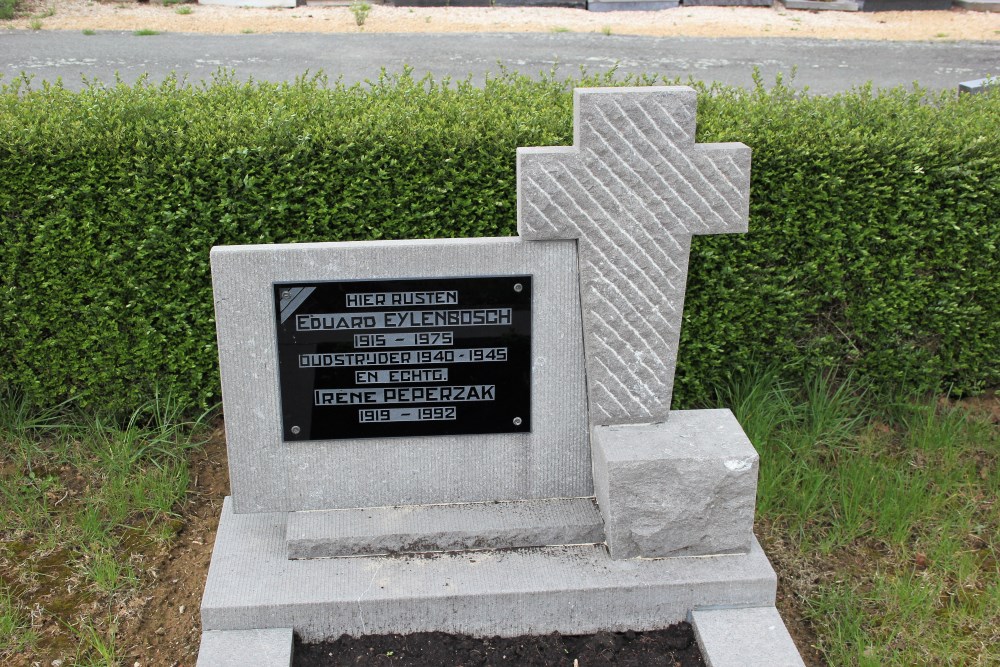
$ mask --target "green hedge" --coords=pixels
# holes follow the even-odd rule
[[[0,20],[9,20],[14,18],[17,7],[17,3],[16,0],[0,0]]]
[[[387,77],[366,86],[349,88],[310,78],[285,85],[245,84],[223,74],[208,86],[93,86],[79,93],[15,81],[0,92],[0,379],[46,403],[74,397],[82,403],[123,411],[143,402],[156,387],[205,406],[219,397],[208,254],[216,244],[515,234],[515,148],[572,143],[571,82],[504,76],[480,87]],[[929,98],[918,91],[875,94],[864,90],[829,98],[807,96],[780,85],[748,91],[703,87],[699,112],[699,141],[743,141],[755,150],[749,235],[700,237],[694,243],[677,382],[677,405],[703,401],[721,381],[753,360],[774,359],[789,367],[838,367],[878,383],[969,392],[1000,384],[1000,220],[1000,95]]]

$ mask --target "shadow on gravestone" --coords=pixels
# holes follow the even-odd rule
[[[696,91],[685,87],[576,90],[574,146],[518,149],[518,238],[243,246],[212,249],[212,264],[232,493],[225,503],[202,605],[204,665],[218,664],[219,646],[238,644],[246,631],[282,630],[252,635],[285,644],[292,630],[308,643],[349,635],[445,631],[481,636],[645,630],[693,619],[705,657],[742,654],[745,664],[802,664],[786,631],[774,624],[775,575],[751,532],[759,457],[729,410],[669,411],[691,235],[746,231],[751,152],[744,144],[695,144]],[[736,653],[711,627],[732,624],[736,636],[758,638]],[[763,613],[724,613],[750,607]]]

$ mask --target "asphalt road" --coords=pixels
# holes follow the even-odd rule
[[[6,82],[23,72],[34,76],[36,81],[61,79],[68,88],[80,89],[84,78],[113,83],[116,74],[129,83],[146,73],[156,82],[173,72],[195,81],[209,78],[219,67],[234,68],[239,77],[273,81],[289,80],[304,73],[321,71],[350,83],[376,78],[383,67],[392,73],[411,65],[416,73],[481,81],[488,74],[497,74],[503,67],[533,76],[556,69],[560,76],[574,75],[583,67],[593,74],[616,67],[621,73],[649,73],[750,86],[755,66],[769,83],[780,73],[787,77],[795,69],[795,85],[820,93],[834,93],[871,81],[877,87],[918,84],[933,89],[952,89],[962,81],[1000,74],[1000,47],[995,43],[953,43],[838,41],[798,39],[664,38],[568,33],[540,34],[275,34],[219,36],[175,33],[140,37],[127,32],[108,32],[87,36],[80,33],[39,31],[0,33],[0,67]]]

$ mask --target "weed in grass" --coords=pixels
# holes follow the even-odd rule
[[[7,529],[23,534],[43,534],[50,529],[52,522],[52,513],[51,504],[58,496],[60,489],[57,481],[54,477],[46,475],[37,477],[27,476],[4,479],[0,483],[0,501],[2,501],[2,510],[0,514]]]
[[[241,34],[254,34],[255,32],[254,30],[247,28],[241,30]]]
[[[37,638],[31,627],[30,620],[27,613],[20,607],[5,585],[0,582],[0,655],[7,653],[15,653],[31,646]]]
[[[177,535],[181,522],[177,520],[175,521],[167,521],[158,523],[148,529],[148,535],[153,541],[162,544],[166,544],[172,541]]]
[[[552,33],[566,33],[570,32],[570,29],[566,27],[560,26],[556,26],[558,27],[553,27],[551,30]]]
[[[607,36],[611,36],[612,34],[612,28],[609,26],[603,26],[601,31],[603,35]]]
[[[874,647],[869,644],[870,638],[865,626],[870,618],[865,602],[865,592],[856,585],[846,581],[839,581],[829,586],[823,587],[818,595],[806,601],[809,617],[817,628],[820,641],[818,648],[822,651],[830,664],[839,665],[855,665],[867,667],[879,667],[878,657],[873,653]]]
[[[136,582],[136,574],[131,564],[120,559],[114,552],[101,550],[87,554],[84,566],[84,570],[87,577],[101,592],[112,593],[126,586],[134,586]]]
[[[861,421],[860,408],[864,394],[858,390],[850,376],[839,382],[832,380],[833,374],[818,374],[805,382],[801,428],[804,436],[819,446],[835,448],[843,444],[855,434]]]
[[[781,379],[780,369],[776,367],[755,368],[733,379],[727,385],[716,392],[718,406],[731,409],[752,443],[758,447],[765,447],[783,427],[792,423],[797,419],[797,410],[793,403],[793,393],[788,383]]]
[[[905,444],[908,448],[928,453],[946,451],[966,432],[968,423],[967,415],[959,409],[942,407],[929,403],[910,405],[905,413],[901,415],[905,429],[906,439]]]
[[[42,29],[43,25],[42,20],[36,17],[34,17],[29,20],[29,25],[30,29],[34,31],[38,31]]]
[[[88,36],[92,36],[96,34],[96,31],[92,29],[84,29],[82,32],[83,35]]]
[[[182,462],[168,462],[160,467],[153,467],[136,477],[129,486],[131,505],[136,511],[150,513],[154,516],[170,516],[179,499],[182,498],[190,482],[187,466]]]
[[[37,406],[28,398],[22,394],[6,389],[0,392],[0,438],[6,444],[8,453],[18,465],[24,467],[30,476],[33,472],[36,459],[49,457],[48,452],[43,453],[41,442],[58,437],[67,427],[65,416],[72,401],[67,401],[50,408],[42,408]]]
[[[111,525],[105,521],[103,514],[98,504],[91,501],[77,511],[73,522],[78,532],[80,544],[89,548],[110,547],[117,543],[110,531]]]
[[[85,619],[76,627],[70,627],[79,640],[77,658],[77,664],[112,667],[121,663],[116,644],[116,638],[118,627],[117,622],[113,617],[109,617],[106,622],[106,630],[99,629],[91,619]]]
[[[356,25],[362,29],[371,10],[371,5],[367,2],[360,0],[355,0],[349,5],[349,9],[354,17]]]
[[[193,12],[192,8],[188,6],[183,6],[185,7],[180,7],[175,10],[175,13],[179,15],[191,15]]]
[[[152,36],[160,34],[159,31],[154,30],[150,29],[140,29],[133,32],[133,35],[138,36]]]

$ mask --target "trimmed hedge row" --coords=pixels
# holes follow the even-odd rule
[[[612,84],[609,80],[536,81],[509,74],[480,86],[416,81],[406,75],[348,88],[316,78],[283,85],[245,84],[221,73],[211,85],[93,86],[77,94],[56,86],[33,90],[22,81],[6,85],[0,98],[0,379],[48,404],[69,397],[118,412],[145,401],[155,387],[204,406],[219,398],[208,253],[215,244],[503,235],[515,234],[515,148],[572,143],[572,86]],[[699,142],[742,141],[754,149],[750,234],[694,240],[674,405],[702,402],[728,376],[754,360],[775,359],[787,367],[839,367],[880,384],[969,392],[1000,384],[1000,220],[1000,95],[930,98],[917,90],[874,94],[866,89],[829,98],[804,96],[779,84],[771,89],[700,88]]]

